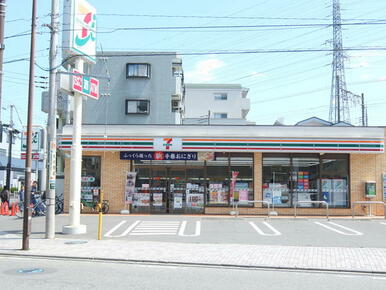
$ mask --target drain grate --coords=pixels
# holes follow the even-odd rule
[[[44,272],[44,269],[40,268],[33,268],[31,269],[21,269],[17,270],[17,273],[24,274],[36,274]]]
[[[88,243],[88,241],[82,240],[77,240],[73,241],[69,241],[64,243],[67,244],[72,245],[75,244],[84,244]]]

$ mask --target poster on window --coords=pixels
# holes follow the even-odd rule
[[[187,207],[190,208],[202,208],[204,205],[204,196],[203,194],[195,193],[190,193],[188,194],[187,195]]]
[[[150,206],[150,194],[148,193],[134,193],[134,199],[133,201],[134,205],[139,206]]]
[[[181,194],[174,194],[173,203],[173,208],[176,209],[182,209],[183,203],[183,195]]]
[[[153,193],[153,206],[157,206],[155,207],[162,206],[163,204],[163,194],[161,193]]]
[[[209,187],[209,202],[213,204],[220,203],[227,203],[227,194],[221,183],[217,184],[210,184]]]
[[[249,188],[247,182],[238,182],[235,184],[234,195],[235,199],[236,199],[241,203],[242,203],[246,204],[248,201]]]
[[[126,172],[125,194],[125,204],[132,204],[133,202],[133,198],[135,191],[135,186],[136,172]]]

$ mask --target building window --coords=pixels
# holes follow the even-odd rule
[[[150,72],[151,68],[150,64],[142,63],[144,64],[136,63],[128,63],[126,69],[126,77],[129,78],[150,78]]]
[[[126,100],[126,114],[149,114],[150,110],[150,101],[148,100]]]
[[[330,207],[349,207],[348,187],[349,183],[349,166],[347,154],[326,154],[322,155],[314,154],[264,154],[263,159],[263,198],[277,207],[293,207],[296,201],[326,201]],[[306,203],[301,203],[298,207],[320,207],[320,204]]]
[[[214,118],[217,119],[224,119],[228,118],[228,114],[226,113],[214,113]]]
[[[214,96],[215,100],[227,100],[227,93],[215,93]]]

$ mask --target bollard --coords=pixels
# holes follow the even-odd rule
[[[99,212],[98,215],[98,240],[101,240],[102,238],[102,219],[103,215],[102,210],[103,196],[103,192],[101,189],[100,192],[98,207]]]

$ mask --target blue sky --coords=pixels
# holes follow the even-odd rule
[[[183,55],[192,52],[201,52],[273,49],[291,50],[296,49],[331,49],[332,27],[265,28],[213,29],[193,29],[182,31],[169,30],[127,31],[110,32],[113,28],[174,26],[249,25],[296,24],[329,24],[332,20],[332,0],[246,0],[232,1],[228,0],[164,1],[148,0],[136,1],[113,0],[109,1],[89,0],[96,7],[98,15],[98,46],[105,50],[166,51],[176,51],[182,54],[183,64],[187,82],[224,83],[238,83],[250,89],[251,110],[247,118],[259,124],[272,124],[279,118],[289,125],[312,116],[328,119],[330,96],[332,54],[327,52],[211,55]],[[364,93],[368,104],[369,125],[386,125],[386,78],[385,63],[386,51],[363,51],[349,51],[346,61],[346,73],[347,89],[356,94]],[[14,104],[19,112],[20,121],[15,113],[15,125],[20,128],[26,121],[28,84],[28,60],[4,64],[4,77],[2,107],[2,122],[9,122],[9,104]],[[29,36],[9,37],[30,30],[31,1],[15,1],[7,0],[5,42],[6,46],[4,60],[8,62],[29,56]],[[377,0],[341,0],[342,18],[346,23],[363,22],[385,19],[386,2]],[[343,31],[343,43],[345,47],[356,47],[372,46],[386,47],[385,25],[346,25]],[[50,1],[38,1],[39,13],[37,44],[37,65],[48,68],[49,28],[42,26],[49,23]],[[36,88],[35,93],[34,124],[45,124],[46,114],[40,112],[40,97],[42,89]],[[359,123],[358,107],[352,111],[352,123]],[[36,76],[49,76],[46,71],[36,68]],[[192,17],[177,17],[173,16],[196,16]],[[158,17],[158,15],[174,17]]]

